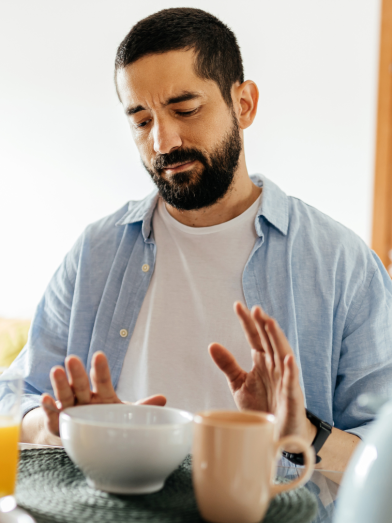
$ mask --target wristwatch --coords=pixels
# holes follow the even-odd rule
[[[317,427],[317,432],[312,444],[314,448],[316,455],[316,464],[320,462],[321,460],[320,456],[318,456],[318,453],[331,433],[332,429],[331,425],[325,421],[322,420],[316,416],[306,409],[306,415],[309,420],[313,425]],[[283,451],[282,453],[284,457],[293,463],[297,465],[304,465],[303,453],[296,454]]]

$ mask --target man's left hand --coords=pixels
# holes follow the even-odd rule
[[[311,444],[316,434],[316,429],[306,417],[304,398],[299,381],[299,371],[295,361],[294,354],[286,337],[276,321],[270,317],[259,307],[254,307],[251,312],[241,302],[236,302],[233,307],[239,319],[251,349],[253,364],[252,370],[248,373],[240,367],[234,357],[228,350],[218,343],[212,343],[209,347],[210,355],[218,367],[223,371],[226,376],[236,404],[240,410],[245,409],[262,411],[274,414],[277,420],[278,438],[289,435],[296,435],[301,437]],[[299,450],[294,447],[284,450],[295,453]]]

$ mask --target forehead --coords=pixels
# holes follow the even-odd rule
[[[166,53],[149,55],[118,71],[117,76],[117,86],[121,101],[125,105],[131,105],[147,103],[152,104],[162,103],[169,98],[185,91],[199,92],[203,96],[207,97],[219,93],[219,88],[215,82],[197,77],[194,67],[195,53],[191,51],[171,51]]]

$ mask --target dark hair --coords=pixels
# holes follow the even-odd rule
[[[231,89],[233,84],[238,81],[243,84],[244,74],[241,53],[234,33],[216,17],[200,9],[188,8],[171,8],[162,10],[147,17],[136,23],[118,47],[115,62],[115,79],[117,71],[147,55],[158,54],[180,49],[187,50],[193,49],[196,55],[195,66],[196,74],[201,78],[215,81],[219,87],[223,97],[228,106],[232,107]]]

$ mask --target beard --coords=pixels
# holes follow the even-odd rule
[[[242,149],[242,143],[238,123],[235,115],[233,113],[232,127],[226,134],[221,142],[208,156],[200,150],[193,148],[187,148],[179,149],[167,154],[158,155],[154,160],[151,169],[142,161],[145,168],[150,175],[164,201],[178,210],[195,210],[211,206],[224,197],[232,185]],[[174,164],[196,161],[202,163],[202,169],[195,168],[171,175],[170,180],[164,179],[164,169]]]

